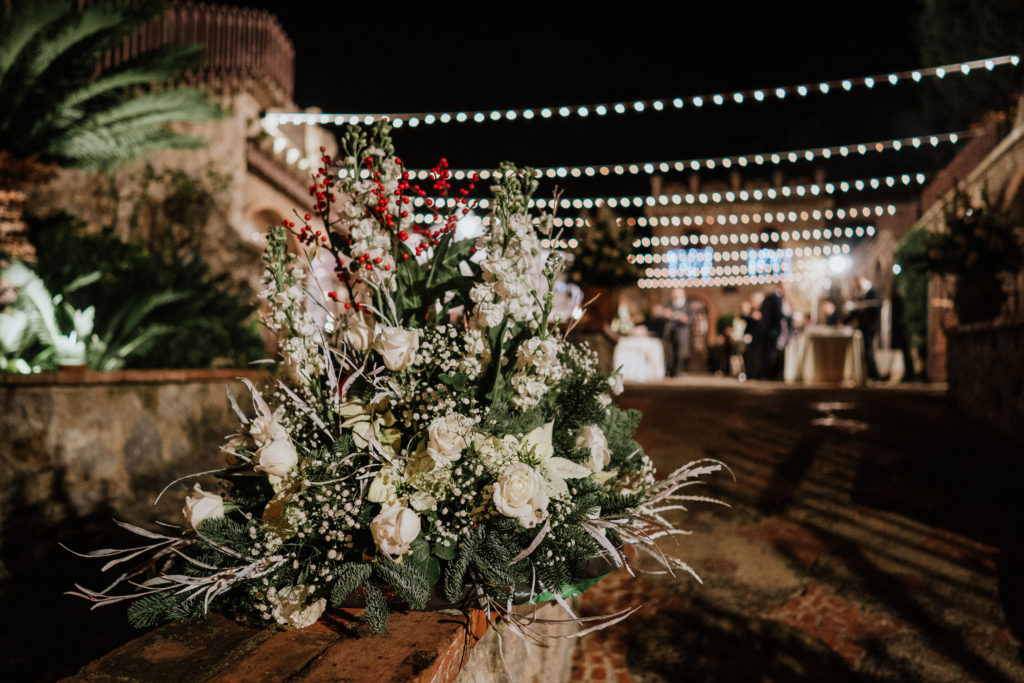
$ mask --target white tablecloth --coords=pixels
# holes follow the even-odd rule
[[[864,354],[863,338],[861,332],[850,328],[839,328],[816,326],[807,329],[786,346],[785,357],[784,378],[786,382],[825,383],[849,385],[862,385],[865,381]]]
[[[624,380],[631,382],[640,382],[660,379],[665,376],[665,369],[664,348],[661,340],[653,337],[639,336],[621,338],[615,347],[613,358],[613,366],[617,368],[622,367],[621,373]]]

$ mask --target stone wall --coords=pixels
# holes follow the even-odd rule
[[[1024,443],[1024,362],[1024,319],[1009,323],[982,323],[953,329],[947,336],[947,378],[950,396],[959,407],[972,416],[990,423],[1006,434]]]
[[[225,394],[229,389],[242,401],[246,391],[234,376],[264,377],[262,373],[231,371],[130,371],[131,381],[109,383],[112,373],[87,373],[86,384],[27,384],[31,377],[18,377],[0,384],[0,579],[29,567],[35,558],[55,543],[49,532],[80,519],[101,515],[144,524],[156,519],[179,521],[183,487],[192,481],[176,485],[155,508],[152,502],[163,487],[181,475],[217,468],[223,464],[217,448],[239,425]]]

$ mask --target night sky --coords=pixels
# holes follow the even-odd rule
[[[238,2],[275,12],[297,47],[296,102],[329,112],[420,111],[593,104],[643,98],[666,98],[876,74],[924,66],[914,34],[919,2],[889,0],[885,2],[825,3],[616,3],[614,12],[582,4],[570,11],[560,4],[484,3],[462,6],[421,3],[412,9],[381,3]],[[420,127],[395,131],[398,151],[410,167],[427,167],[444,155],[454,167],[493,167],[502,160],[545,166],[657,161],[784,150],[894,138],[954,130],[921,99],[930,86],[904,84],[759,103],[613,116]],[[889,153],[861,159],[824,161],[827,177],[835,180],[938,169],[953,149],[943,152]],[[650,192],[647,176],[558,181],[568,197]],[[814,170],[810,164],[785,164],[786,177],[809,177]],[[747,169],[744,175],[767,177],[771,169]],[[951,75],[944,87],[953,88],[967,79]],[[958,59],[986,57],[991,54],[962,54]],[[553,181],[540,190],[550,194]],[[685,180],[684,173],[666,179]]]

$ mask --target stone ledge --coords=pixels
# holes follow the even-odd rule
[[[97,371],[75,368],[62,368],[61,370],[31,374],[5,373],[0,371],[0,385],[55,385],[153,383],[172,383],[231,380],[238,378],[246,378],[252,380],[262,380],[271,376],[267,370],[239,369],[138,369],[114,371]]]
[[[434,612],[405,612],[392,614],[388,636],[380,637],[366,636],[359,619],[362,609],[330,610],[318,623],[307,629],[287,631],[239,624],[219,614],[211,614],[206,620],[187,624],[170,624],[159,627],[85,666],[65,681],[215,681],[222,683],[262,680],[329,681],[379,681],[454,682],[467,660],[471,649],[487,632],[488,623],[482,610],[470,610],[465,614]]]

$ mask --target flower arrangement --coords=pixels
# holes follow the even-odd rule
[[[476,237],[463,238],[458,221],[475,207],[466,188],[454,192],[445,160],[432,170],[433,191],[459,197],[458,208],[427,226],[413,224],[408,198],[425,194],[395,156],[385,123],[368,134],[354,128],[345,134],[341,161],[326,157],[311,189],[314,211],[270,231],[265,256],[265,323],[279,335],[280,371],[273,387],[261,391],[251,384],[252,410],[234,404],[243,429],[223,447],[231,464],[217,472],[226,492],[214,493],[195,485],[185,500],[183,532],[163,534],[121,523],[149,541],[141,547],[88,553],[108,560],[106,569],[143,556],[144,567],[126,571],[104,592],[79,587],[75,594],[103,605],[129,600],[128,617],[138,626],[201,616],[214,604],[292,628],[311,625],[327,607],[354,601],[365,606],[364,618],[375,633],[386,630],[390,607],[421,609],[436,604],[477,606],[522,625],[508,607],[515,602],[559,601],[591,585],[599,575],[624,564],[623,543],[633,544],[660,559],[668,570],[692,571],[684,562],[661,554],[654,541],[680,532],[663,516],[692,500],[709,500],[685,490],[723,465],[711,459],[692,463],[658,482],[651,461],[632,437],[641,416],[611,403],[622,381],[599,374],[593,352],[565,342],[552,311],[553,287],[563,260],[542,250],[538,231],[547,234],[550,216],[535,223],[526,210],[536,183],[530,170],[501,167],[492,214]],[[316,263],[334,267],[331,287],[309,277]],[[287,247],[290,237],[300,241],[303,262]],[[629,611],[607,616],[607,624],[626,617]],[[126,582],[136,590],[116,592]]]
[[[983,191],[980,201],[974,201],[964,188],[958,188],[944,209],[945,230],[909,234],[895,254],[908,277],[920,279],[919,288],[924,286],[924,273],[956,275],[956,285],[953,295],[953,307],[960,324],[994,319],[1001,312],[1006,296],[1001,274],[1019,271],[1024,262],[1024,253],[1017,221],[1010,212],[995,209],[987,193]]]
[[[985,196],[980,203],[973,202],[965,190],[959,188],[944,210],[946,230],[930,233],[925,249],[929,270],[933,272],[966,275],[1010,272],[1019,269],[1024,259],[1024,251],[1015,229],[1016,225],[1009,220],[1007,215],[992,208],[990,200]]]

